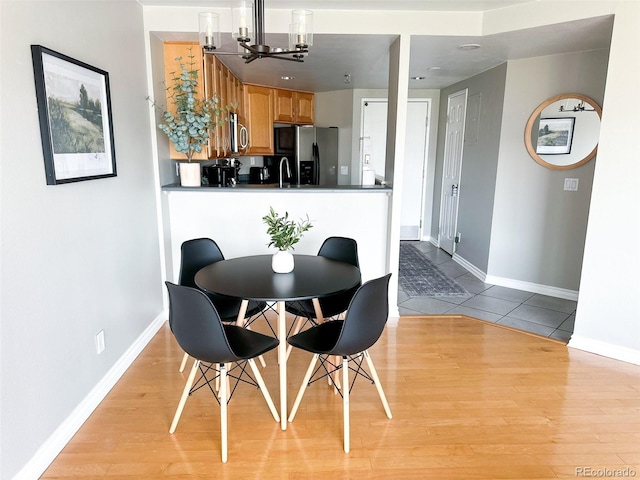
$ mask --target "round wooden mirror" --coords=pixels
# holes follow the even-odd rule
[[[528,152],[535,161],[546,168],[561,170],[575,168],[586,163],[595,156],[597,149],[599,136],[601,112],[600,106],[590,98],[580,94],[570,93],[560,95],[550,98],[537,107],[528,120],[525,130],[525,145]]]

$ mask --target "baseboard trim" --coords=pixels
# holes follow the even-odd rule
[[[474,275],[477,278],[486,283],[486,277],[487,277],[486,273],[481,270],[456,253],[453,253],[452,260],[464,267],[468,271]]]
[[[640,365],[640,351],[615,345],[581,336],[577,336],[574,334],[569,341],[568,346],[569,347],[581,350],[602,356],[637,365]]]
[[[518,280],[490,275],[487,275],[485,282],[491,284],[525,291],[574,301],[578,301],[578,291],[565,289],[557,287],[539,284]]]
[[[456,253],[451,257],[454,261],[462,266],[479,279],[484,282],[493,285],[516,289],[538,294],[546,295],[563,299],[577,301],[578,299],[578,291],[565,289],[556,287],[502,277],[487,274]]]
[[[82,401],[43,444],[23,468],[14,476],[12,480],[30,480],[40,477],[92,413],[130,366],[145,347],[164,324],[167,317],[167,312],[163,311],[152,322]]]

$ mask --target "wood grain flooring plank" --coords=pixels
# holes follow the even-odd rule
[[[370,351],[394,416],[388,420],[373,385],[359,379],[351,394],[351,453],[342,452],[342,400],[323,382],[309,386],[294,422],[284,431],[274,422],[258,389],[241,384],[229,405],[229,463],[220,463],[219,406],[209,391],[202,389],[189,398],[175,434],[167,433],[187,375],[177,371],[182,355],[167,326],[162,328],[43,475],[42,479],[181,480],[218,479],[303,480],[316,479],[439,479],[546,479],[577,476],[577,469],[626,468],[640,478],[640,367],[571,349],[562,343],[465,317],[405,317],[389,323],[380,341]],[[309,354],[294,350],[290,356],[288,386],[292,402],[308,364]],[[269,353],[262,374],[275,402],[278,396],[278,369],[275,354]]]

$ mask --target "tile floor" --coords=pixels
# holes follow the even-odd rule
[[[410,297],[399,287],[398,296],[400,315],[431,314],[461,314],[531,332],[565,342],[569,341],[574,327],[576,302],[572,301],[484,283],[460,265],[453,261],[447,253],[428,242],[412,242],[444,273],[461,285],[470,293],[466,297]]]

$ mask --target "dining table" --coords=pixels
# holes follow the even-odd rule
[[[285,303],[306,300],[312,300],[317,321],[322,321],[323,317],[320,303],[318,299],[352,289],[361,283],[360,269],[354,265],[315,255],[294,254],[294,270],[289,273],[275,273],[272,268],[272,255],[264,254],[227,259],[205,266],[195,274],[195,282],[198,287],[207,292],[243,299],[238,316],[238,324],[242,326],[249,301],[263,301],[275,304],[277,313],[277,323],[276,334],[279,340],[278,351],[280,408],[281,430],[287,430],[287,367],[286,316]]]

